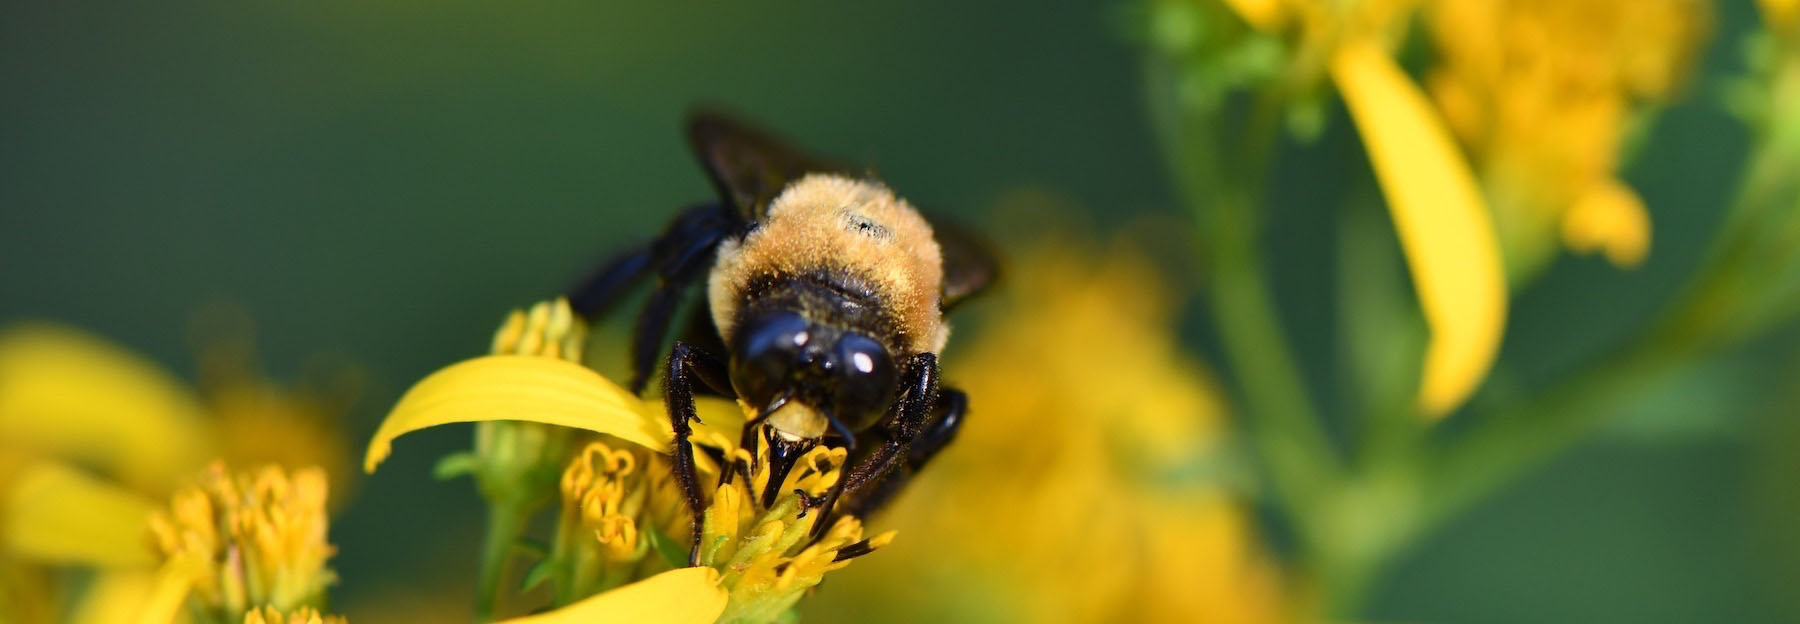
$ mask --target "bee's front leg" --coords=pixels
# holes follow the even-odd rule
[[[938,400],[940,372],[935,354],[923,353],[913,357],[905,367],[905,375],[896,410],[886,424],[887,439],[843,474],[823,503],[820,518],[812,529],[815,538],[823,534],[830,522],[833,509],[840,498],[848,494],[852,501],[860,500],[866,490],[878,484],[900,464],[899,460],[914,445]]]
[[[905,486],[908,481],[955,438],[963,423],[967,408],[967,397],[965,393],[953,388],[943,388],[939,393],[933,413],[938,415],[921,432],[908,450],[903,463],[897,463],[886,477],[863,483],[846,491],[842,503],[845,513],[864,518],[882,507]]]
[[[693,380],[697,378],[715,391],[727,396],[733,396],[726,365],[720,359],[678,340],[671,351],[664,381],[665,401],[674,435],[672,453],[675,465],[673,473],[692,514],[691,539],[688,566],[698,565],[698,555],[703,529],[704,502],[690,439],[692,435],[691,422],[699,422],[694,400]]]

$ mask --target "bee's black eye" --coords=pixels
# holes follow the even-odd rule
[[[734,359],[732,381],[739,394],[754,406],[762,408],[787,386],[797,367],[803,363],[805,353],[816,337],[811,324],[799,314],[785,311],[776,311],[752,317],[738,327],[733,340],[732,351]]]
[[[895,386],[895,373],[891,358],[885,346],[866,335],[846,332],[839,340],[834,355],[839,368],[838,375],[840,385],[837,391],[839,417],[850,427],[857,430],[866,428],[882,415]]]

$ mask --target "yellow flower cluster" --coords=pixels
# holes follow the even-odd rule
[[[620,585],[636,577],[652,544],[638,522],[645,520],[652,491],[647,463],[655,460],[639,447],[618,442],[594,441],[581,450],[568,465],[560,478],[561,514],[551,562],[557,571],[556,602],[562,604]]]
[[[609,559],[635,558],[642,555],[636,518],[643,509],[648,490],[643,485],[645,471],[638,469],[641,461],[635,453],[623,449],[615,451],[603,442],[592,442],[569,465],[561,480],[565,523],[580,525],[592,531]]]
[[[291,475],[274,464],[249,473],[231,475],[222,462],[216,462],[202,475],[198,483],[175,492],[167,509],[153,513],[148,524],[156,545],[169,564],[190,575],[193,583],[189,604],[196,613],[208,616],[207,621],[230,622],[254,607],[266,606],[285,612],[322,603],[326,588],[337,580],[325,563],[336,551],[327,541],[326,478],[322,470],[311,468],[296,471]]]
[[[551,301],[539,302],[527,310],[512,310],[493,337],[491,352],[497,355],[522,355],[555,358],[575,362],[581,362],[589,331],[586,323],[574,314],[567,300],[559,298]]]
[[[699,564],[719,571],[715,584],[729,595],[719,621],[767,622],[786,610],[827,573],[849,564],[837,558],[840,550],[862,541],[863,533],[859,519],[842,516],[814,542],[811,538],[821,515],[808,508],[832,490],[846,457],[846,450],[816,447],[803,456],[786,478],[773,505],[760,510],[755,493],[763,491],[770,478],[766,448],[753,455],[742,449],[730,449],[730,454],[752,468],[749,477],[718,486],[705,509]],[[669,458],[631,445],[598,441],[589,443],[564,472],[562,483],[562,518],[552,562],[559,570],[558,603],[565,603],[671,567],[673,562],[646,556],[651,548],[648,530],[676,536],[688,536],[688,516],[679,490],[674,484]],[[863,546],[870,551],[892,541],[892,532],[871,539]],[[687,542],[677,537],[664,547],[686,553]]]
[[[1514,278],[1534,272],[1554,251],[1558,231],[1567,246],[1579,251],[1602,250],[1615,265],[1631,266],[1641,262],[1648,250],[1651,229],[1641,199],[1617,178],[1622,144],[1638,111],[1667,100],[1685,75],[1706,32],[1710,8],[1706,0],[1441,0],[1429,5],[1430,34],[1441,54],[1427,85],[1447,122],[1469,151],[1486,186]]]
[[[823,514],[814,512],[805,498],[817,500],[827,495],[839,479],[848,452],[841,448],[816,447],[804,454],[776,491],[782,492],[768,509],[757,509],[755,493],[765,490],[769,479],[767,446],[760,446],[748,482],[740,478],[717,488],[704,517],[699,563],[718,569],[731,598],[720,622],[770,622],[791,607],[805,591],[819,584],[825,573],[845,567],[850,562],[838,559],[839,552],[863,540],[863,528],[860,519],[841,514],[816,542],[810,539]],[[867,540],[865,553],[892,542],[895,533],[891,531]],[[744,459],[749,453],[738,448],[732,454]]]

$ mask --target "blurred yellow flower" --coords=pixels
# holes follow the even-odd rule
[[[971,397],[970,418],[956,439],[876,522],[914,536],[833,577],[832,588],[809,603],[808,614],[822,621],[951,622],[1274,622],[1283,618],[1282,588],[1272,562],[1260,551],[1247,509],[1217,481],[1216,454],[1225,437],[1226,409],[1205,369],[1179,351],[1167,286],[1123,244],[1105,253],[1064,243],[1044,244],[1010,264],[1005,300],[989,303],[993,320],[944,368]]]
[[[188,602],[191,612],[203,621],[234,622],[255,607],[271,607],[282,612],[322,605],[327,587],[336,582],[336,574],[325,565],[336,549],[327,542],[327,480],[323,471],[315,467],[289,473],[272,464],[248,473],[231,474],[222,462],[215,462],[202,474],[197,483],[175,492],[168,507],[150,516],[149,529],[166,564],[193,582]]]
[[[161,585],[151,567],[157,558],[144,537],[154,500],[166,496],[210,457],[235,457],[250,461],[278,461],[291,466],[346,457],[344,441],[331,434],[336,413],[302,395],[253,378],[244,368],[213,370],[231,373],[228,382],[199,393],[150,362],[84,332],[54,324],[30,323],[0,329],[0,528],[0,575],[45,584],[44,590],[0,599],[0,621],[135,621]],[[41,575],[42,566],[67,566],[69,573]],[[272,451],[265,438],[282,440],[281,448]],[[317,435],[287,435],[304,430]]]
[[[1781,32],[1791,32],[1800,27],[1800,0],[1757,0],[1764,20],[1769,26],[1770,30]]]
[[[1578,251],[1601,250],[1615,264],[1626,268],[1641,263],[1649,246],[1650,230],[1642,201],[1617,178],[1625,136],[1638,113],[1668,100],[1694,60],[1709,26],[1710,4],[1705,0],[1439,0],[1429,5],[1430,34],[1441,56],[1430,72],[1429,85],[1438,106],[1478,167],[1493,207],[1514,282],[1530,277],[1554,254],[1559,230],[1566,245]]]

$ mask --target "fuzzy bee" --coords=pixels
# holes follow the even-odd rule
[[[966,412],[966,395],[940,384],[938,357],[950,334],[944,312],[986,287],[996,275],[995,261],[972,236],[933,223],[877,179],[802,154],[756,130],[714,113],[694,116],[687,126],[689,143],[716,188],[718,199],[685,209],[658,238],[607,263],[570,293],[576,312],[595,319],[635,284],[654,277],[654,288],[638,317],[631,349],[632,391],[641,393],[659,359],[664,363],[664,392],[674,435],[675,474],[694,519],[690,566],[698,549],[703,502],[689,439],[696,391],[734,398],[753,416],[744,428],[742,447],[768,446],[770,476],[760,503],[771,506],[783,479],[798,459],[817,444],[847,447],[851,460],[833,491],[805,502],[824,516],[815,526],[824,528],[835,511],[866,516],[953,438]],[[704,281],[705,294],[684,335],[661,357],[677,308]],[[721,478],[748,477],[749,467],[740,463],[724,471]]]

